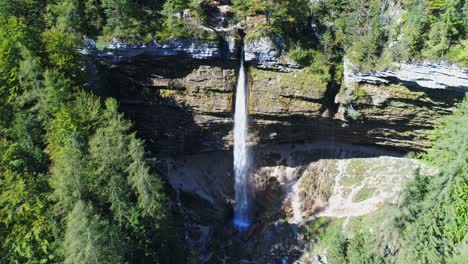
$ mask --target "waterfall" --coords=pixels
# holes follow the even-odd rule
[[[249,227],[250,223],[249,215],[250,211],[249,205],[250,195],[250,182],[249,178],[250,170],[250,159],[249,150],[247,145],[248,135],[248,112],[247,75],[244,66],[244,55],[242,50],[241,55],[240,67],[236,90],[235,114],[234,119],[234,163],[235,185],[235,191],[234,224],[239,230],[245,230]]]

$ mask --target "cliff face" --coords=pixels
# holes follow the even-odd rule
[[[256,144],[277,143],[296,143],[329,140],[346,143],[383,145],[410,150],[419,150],[427,144],[427,133],[436,125],[440,116],[449,113],[455,102],[463,97],[468,88],[468,74],[465,70],[437,65],[401,65],[399,70],[376,73],[372,75],[353,73],[345,68],[343,85],[337,87],[329,84],[318,75],[306,71],[289,62],[275,47],[273,43],[260,40],[260,44],[246,44],[246,57],[249,68],[250,96],[249,105],[251,120],[251,141]],[[96,62],[99,82],[104,89],[104,94],[117,97],[123,110],[135,123],[136,128],[152,149],[162,154],[195,153],[229,148],[232,144],[233,110],[238,61],[233,58],[236,50],[222,52],[224,45],[207,44],[203,45],[169,43],[150,46],[116,47],[105,52],[88,50]],[[252,49],[258,45],[263,48]]]
[[[233,111],[239,57],[242,44],[249,73],[249,101],[251,140],[253,144],[314,142],[323,140],[346,143],[383,145],[409,150],[421,150],[427,143],[427,134],[437,123],[440,116],[450,113],[452,107],[468,90],[468,73],[466,69],[439,65],[428,65],[396,64],[395,69],[369,74],[356,73],[345,58],[344,72],[334,68],[328,73],[316,73],[307,68],[302,68],[287,56],[281,48],[286,40],[279,37],[267,37],[258,30],[269,23],[266,15],[260,12],[238,23],[233,18],[233,11],[228,1],[205,1],[202,7],[207,16],[208,27],[202,26],[204,30],[217,33],[218,41],[176,41],[161,43],[156,41],[145,45],[128,45],[113,40],[104,51],[98,51],[94,42],[88,39],[86,47],[82,51],[97,64],[97,78],[104,89],[103,94],[118,97],[123,111],[135,122],[136,128],[151,149],[162,154],[195,153],[227,149],[232,145]],[[399,4],[390,1],[388,10],[383,14],[387,24],[398,26],[401,8]],[[310,33],[320,39],[316,26],[310,25]]]

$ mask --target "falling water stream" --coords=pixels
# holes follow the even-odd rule
[[[250,210],[249,206],[250,194],[250,183],[249,178],[251,158],[247,144],[248,136],[248,105],[247,82],[247,78],[246,71],[244,67],[244,55],[242,50],[241,55],[241,59],[236,91],[234,136],[234,162],[235,184],[235,197],[234,218],[233,222],[238,230],[246,230],[250,224],[249,214]]]

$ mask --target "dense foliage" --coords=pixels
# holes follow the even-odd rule
[[[468,245],[468,135],[468,102],[466,98],[458,107],[454,114],[447,118],[444,126],[436,130],[432,137],[433,145],[421,158],[441,170],[437,177],[430,177],[423,175],[419,175],[408,186],[401,205],[401,213],[396,220],[396,224],[401,233],[401,252],[398,258],[403,262],[441,263],[449,260],[456,263],[463,263],[455,261],[463,254],[466,259]]]
[[[79,33],[93,38],[97,38],[100,44],[104,45],[114,40],[130,43],[139,42],[148,42],[155,39],[163,40],[187,38],[213,38],[207,33],[202,31],[197,28],[201,23],[200,19],[200,1],[178,0],[147,0],[141,1],[119,0],[89,0],[85,1],[67,0],[50,2],[47,7],[51,9],[47,16],[47,22],[56,25],[58,29],[71,33]],[[186,19],[184,10],[191,10],[190,15],[190,19]]]
[[[169,249],[182,252],[181,245],[163,183],[147,164],[142,141],[131,131],[131,125],[118,110],[117,102],[111,98],[104,101],[86,90],[83,58],[77,51],[83,32],[92,32],[103,26],[88,18],[102,16],[101,10],[94,7],[95,1],[67,1],[53,2],[32,0],[28,1],[2,1],[0,11],[0,143],[0,263],[122,263],[126,262],[171,263],[184,263],[184,253],[169,254]],[[104,13],[126,1],[103,1],[110,9],[102,9]],[[119,27],[108,20],[105,27]],[[144,5],[157,6],[152,1],[145,1]]]
[[[393,1],[379,0],[363,1],[359,0],[293,1],[276,1],[258,0],[254,1],[234,0],[233,5],[238,18],[242,20],[248,20],[248,16],[266,15],[266,22],[257,25],[249,37],[259,37],[267,35],[285,37],[284,48],[290,51],[290,56],[301,64],[310,64],[313,53],[318,51],[326,57],[339,57],[340,53],[345,54],[350,61],[361,71],[371,71],[379,67],[389,67],[393,61],[398,60],[408,61],[424,59],[435,60],[443,60],[468,65],[467,41],[468,25],[468,2],[461,0],[427,0],[409,1],[403,0]]]
[[[318,53],[327,60],[318,60],[320,64],[327,63],[331,60],[342,59],[344,54],[359,70],[370,71],[378,67],[387,67],[395,60],[411,61],[424,59],[449,61],[468,65],[467,41],[468,25],[468,2],[464,0],[396,0],[392,1],[384,0],[328,0],[312,1],[304,0],[282,1],[260,0],[231,0],[234,16],[230,24],[248,25],[250,20],[255,21],[255,27],[248,30],[247,38],[270,36],[283,39],[278,43],[299,63],[307,65],[314,63],[313,59]],[[148,42],[155,39],[161,40],[184,39],[216,40],[218,36],[214,33],[207,17],[214,15],[207,6],[220,4],[212,1],[200,0],[146,0],[140,1],[118,0],[94,0],[80,1],[72,0],[54,1],[40,0],[14,1],[0,2],[0,13],[10,14],[23,19],[24,25],[34,25],[35,34],[41,33],[45,27],[53,27],[62,34],[67,34],[69,38],[64,38],[75,43],[84,35],[97,39],[101,47],[114,39],[126,42]],[[45,36],[48,50],[70,48],[74,43],[56,42],[58,35],[51,33]],[[74,58],[59,58],[50,55],[51,60],[59,60],[58,65]]]
[[[371,71],[381,67],[389,67],[392,61],[409,61],[425,59],[434,60],[443,60],[467,65],[467,44],[468,22],[467,18],[468,2],[461,0],[446,1],[430,0],[406,1],[407,0],[391,1],[378,0],[366,1],[354,0],[340,1],[331,0],[327,1],[314,1],[312,8],[312,18],[321,28],[321,32],[332,31],[334,44],[342,47],[348,58],[360,71]]]

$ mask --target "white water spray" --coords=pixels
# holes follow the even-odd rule
[[[248,105],[247,82],[247,77],[244,65],[244,59],[243,52],[242,50],[239,74],[236,91],[234,137],[234,162],[235,184],[235,193],[234,224],[239,230],[244,230],[248,228],[250,224],[249,214],[250,210],[249,205],[250,195],[250,182],[249,178],[250,170],[250,159],[249,150],[247,145],[248,133]]]

